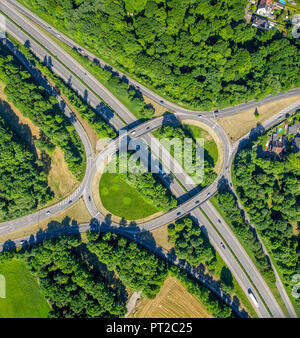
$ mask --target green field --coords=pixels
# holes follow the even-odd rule
[[[0,318],[46,318],[50,309],[50,308],[40,290],[36,280],[27,269],[25,263],[19,260],[14,259],[11,262],[0,264],[0,274],[4,275],[6,282],[6,298],[0,298]]]
[[[147,202],[141,195],[137,189],[130,185],[126,181],[125,174],[113,173],[104,173],[101,178],[100,183],[100,195],[102,203],[105,209],[112,213],[114,215],[129,220],[135,220],[145,218],[158,212],[162,211]]]
[[[197,126],[191,125],[185,125],[184,128],[186,128],[192,135],[195,140],[198,138],[199,139],[204,139],[204,148],[206,152],[205,151],[205,156],[210,157],[213,161],[214,165],[217,163],[218,159],[218,150],[217,146],[215,142],[212,138],[207,131]]]

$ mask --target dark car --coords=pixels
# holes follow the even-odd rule
[[[180,216],[181,214],[181,212],[179,212],[178,211],[177,216]]]

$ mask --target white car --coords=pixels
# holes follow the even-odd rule
[[[48,210],[46,213],[46,215],[50,215],[50,211]]]

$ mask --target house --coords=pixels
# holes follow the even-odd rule
[[[286,136],[284,135],[280,136],[275,133],[274,132],[271,136],[271,137],[267,144],[266,143],[265,151],[268,151],[280,156],[281,156],[285,149],[286,149],[287,141]]]
[[[272,13],[272,1],[270,0],[260,0],[259,4],[258,5],[256,13],[263,16],[267,16],[271,17]]]
[[[253,16],[252,26],[262,30],[269,30],[270,28],[270,23],[268,19],[264,18],[254,15]]]

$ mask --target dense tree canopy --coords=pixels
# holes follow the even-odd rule
[[[71,236],[61,236],[55,239],[47,240],[41,244],[33,246],[20,255],[25,261],[30,269],[37,277],[43,292],[52,306],[51,317],[70,318],[80,318],[101,317],[110,318],[123,317],[126,312],[125,304],[121,300],[117,298],[116,293],[112,288],[108,286],[108,282],[103,279],[98,275],[95,275],[81,259],[77,257],[75,249],[81,244],[80,234]]]
[[[160,92],[177,102],[203,109],[233,105],[238,103],[289,89],[293,85],[300,86],[300,61],[299,42],[289,35],[285,38],[274,30],[260,31],[244,22],[245,8],[248,0],[145,0],[141,1],[127,0],[87,0],[83,1],[63,0],[21,0],[27,5],[74,39],[114,65],[134,75]]]
[[[49,201],[51,197],[51,193],[47,183],[47,175],[45,171],[38,166],[34,155],[27,147],[22,140],[10,130],[5,121],[0,116],[0,205],[0,220],[3,221],[13,218],[19,217],[33,211],[38,205],[42,205]]]
[[[175,147],[171,147],[170,152],[173,157],[181,164],[183,168],[189,175],[193,177],[195,183],[199,183],[199,186],[204,187],[208,185],[213,182],[217,178],[217,174],[214,170],[214,160],[210,161],[210,156],[204,146],[198,144],[190,131],[182,125],[176,126],[168,125],[158,129],[153,132],[153,135],[156,136],[165,147],[168,148],[168,142],[164,142],[167,140],[172,141],[177,140],[181,146],[182,154],[180,154],[176,149],[176,145]],[[201,158],[201,163],[199,166],[199,162],[196,163],[196,150],[198,146],[199,151],[201,147],[203,151],[204,158]],[[192,146],[192,152],[188,152],[184,155],[185,139],[190,139]]]
[[[43,75],[53,83],[55,84],[55,89],[65,96],[66,98],[72,106],[80,115],[93,129],[99,138],[114,138],[116,135],[116,133],[111,125],[105,122],[96,111],[89,106],[85,99],[80,96],[71,86],[53,72],[50,67],[49,67],[40,61],[27,46],[23,46],[16,40],[12,37],[9,38],[13,43],[26,57],[36,68],[40,70]]]
[[[24,116],[29,118],[47,137],[53,144],[60,147],[63,151],[69,169],[78,180],[84,175],[84,151],[83,146],[74,128],[68,118],[63,114],[56,98],[48,95],[45,89],[36,83],[31,75],[17,60],[12,57],[4,46],[0,47],[0,81],[5,84],[5,92],[7,99],[15,105],[21,112]]]
[[[225,189],[219,192],[216,196],[219,206],[223,211],[230,221],[232,225],[234,231],[245,248],[248,248],[253,254],[256,263],[260,271],[263,275],[268,277],[268,280],[275,282],[275,276],[261,245],[255,234],[251,231],[244,218],[241,211],[238,206],[236,201],[231,193]]]
[[[286,285],[291,285],[291,280],[293,275],[300,270],[298,244],[299,238],[294,234],[292,225],[299,225],[300,217],[300,173],[299,169],[300,153],[291,153],[281,160],[268,158],[259,156],[256,148],[249,148],[238,153],[234,162],[234,172],[236,177],[237,191],[244,206],[251,219],[251,223],[253,224],[261,235],[283,275],[283,280]]]
[[[88,249],[97,255],[100,261],[106,264],[108,268],[116,271],[120,279],[127,285],[136,291],[143,291],[145,295],[152,298],[158,293],[166,278],[168,273],[167,264],[148,251],[142,248],[136,243],[112,233],[103,234],[95,233],[88,233],[89,244],[88,242]]]
[[[201,230],[199,225],[195,224],[192,219],[188,217],[184,217],[183,219],[177,220],[175,224],[171,224],[168,228],[169,240],[175,244],[175,250],[176,256],[180,259],[184,259],[189,263],[194,266],[198,266],[202,263],[206,265],[207,267],[212,268],[216,260],[215,256],[215,252],[213,248]]]
[[[208,289],[190,276],[184,271],[174,265],[170,265],[136,243],[119,235],[111,233],[101,234],[97,232],[89,232],[87,236],[88,244],[83,244],[80,234],[61,236],[56,238],[44,240],[42,243],[25,246],[20,250],[7,250],[0,252],[0,263],[8,262],[15,258],[24,260],[31,272],[38,278],[40,287],[50,303],[52,308],[49,317],[70,318],[79,318],[100,317],[110,318],[123,317],[126,312],[125,302],[116,289],[116,285],[127,286],[136,291],[142,291],[147,296],[152,298],[158,293],[166,278],[170,274],[179,280],[206,308],[215,317],[228,317],[233,315],[231,308],[226,305]],[[99,276],[99,271],[92,268],[95,263],[88,260],[92,253],[96,254],[105,272]],[[112,281],[108,276],[106,268],[115,272],[117,276],[114,277],[116,283],[112,285]]]

